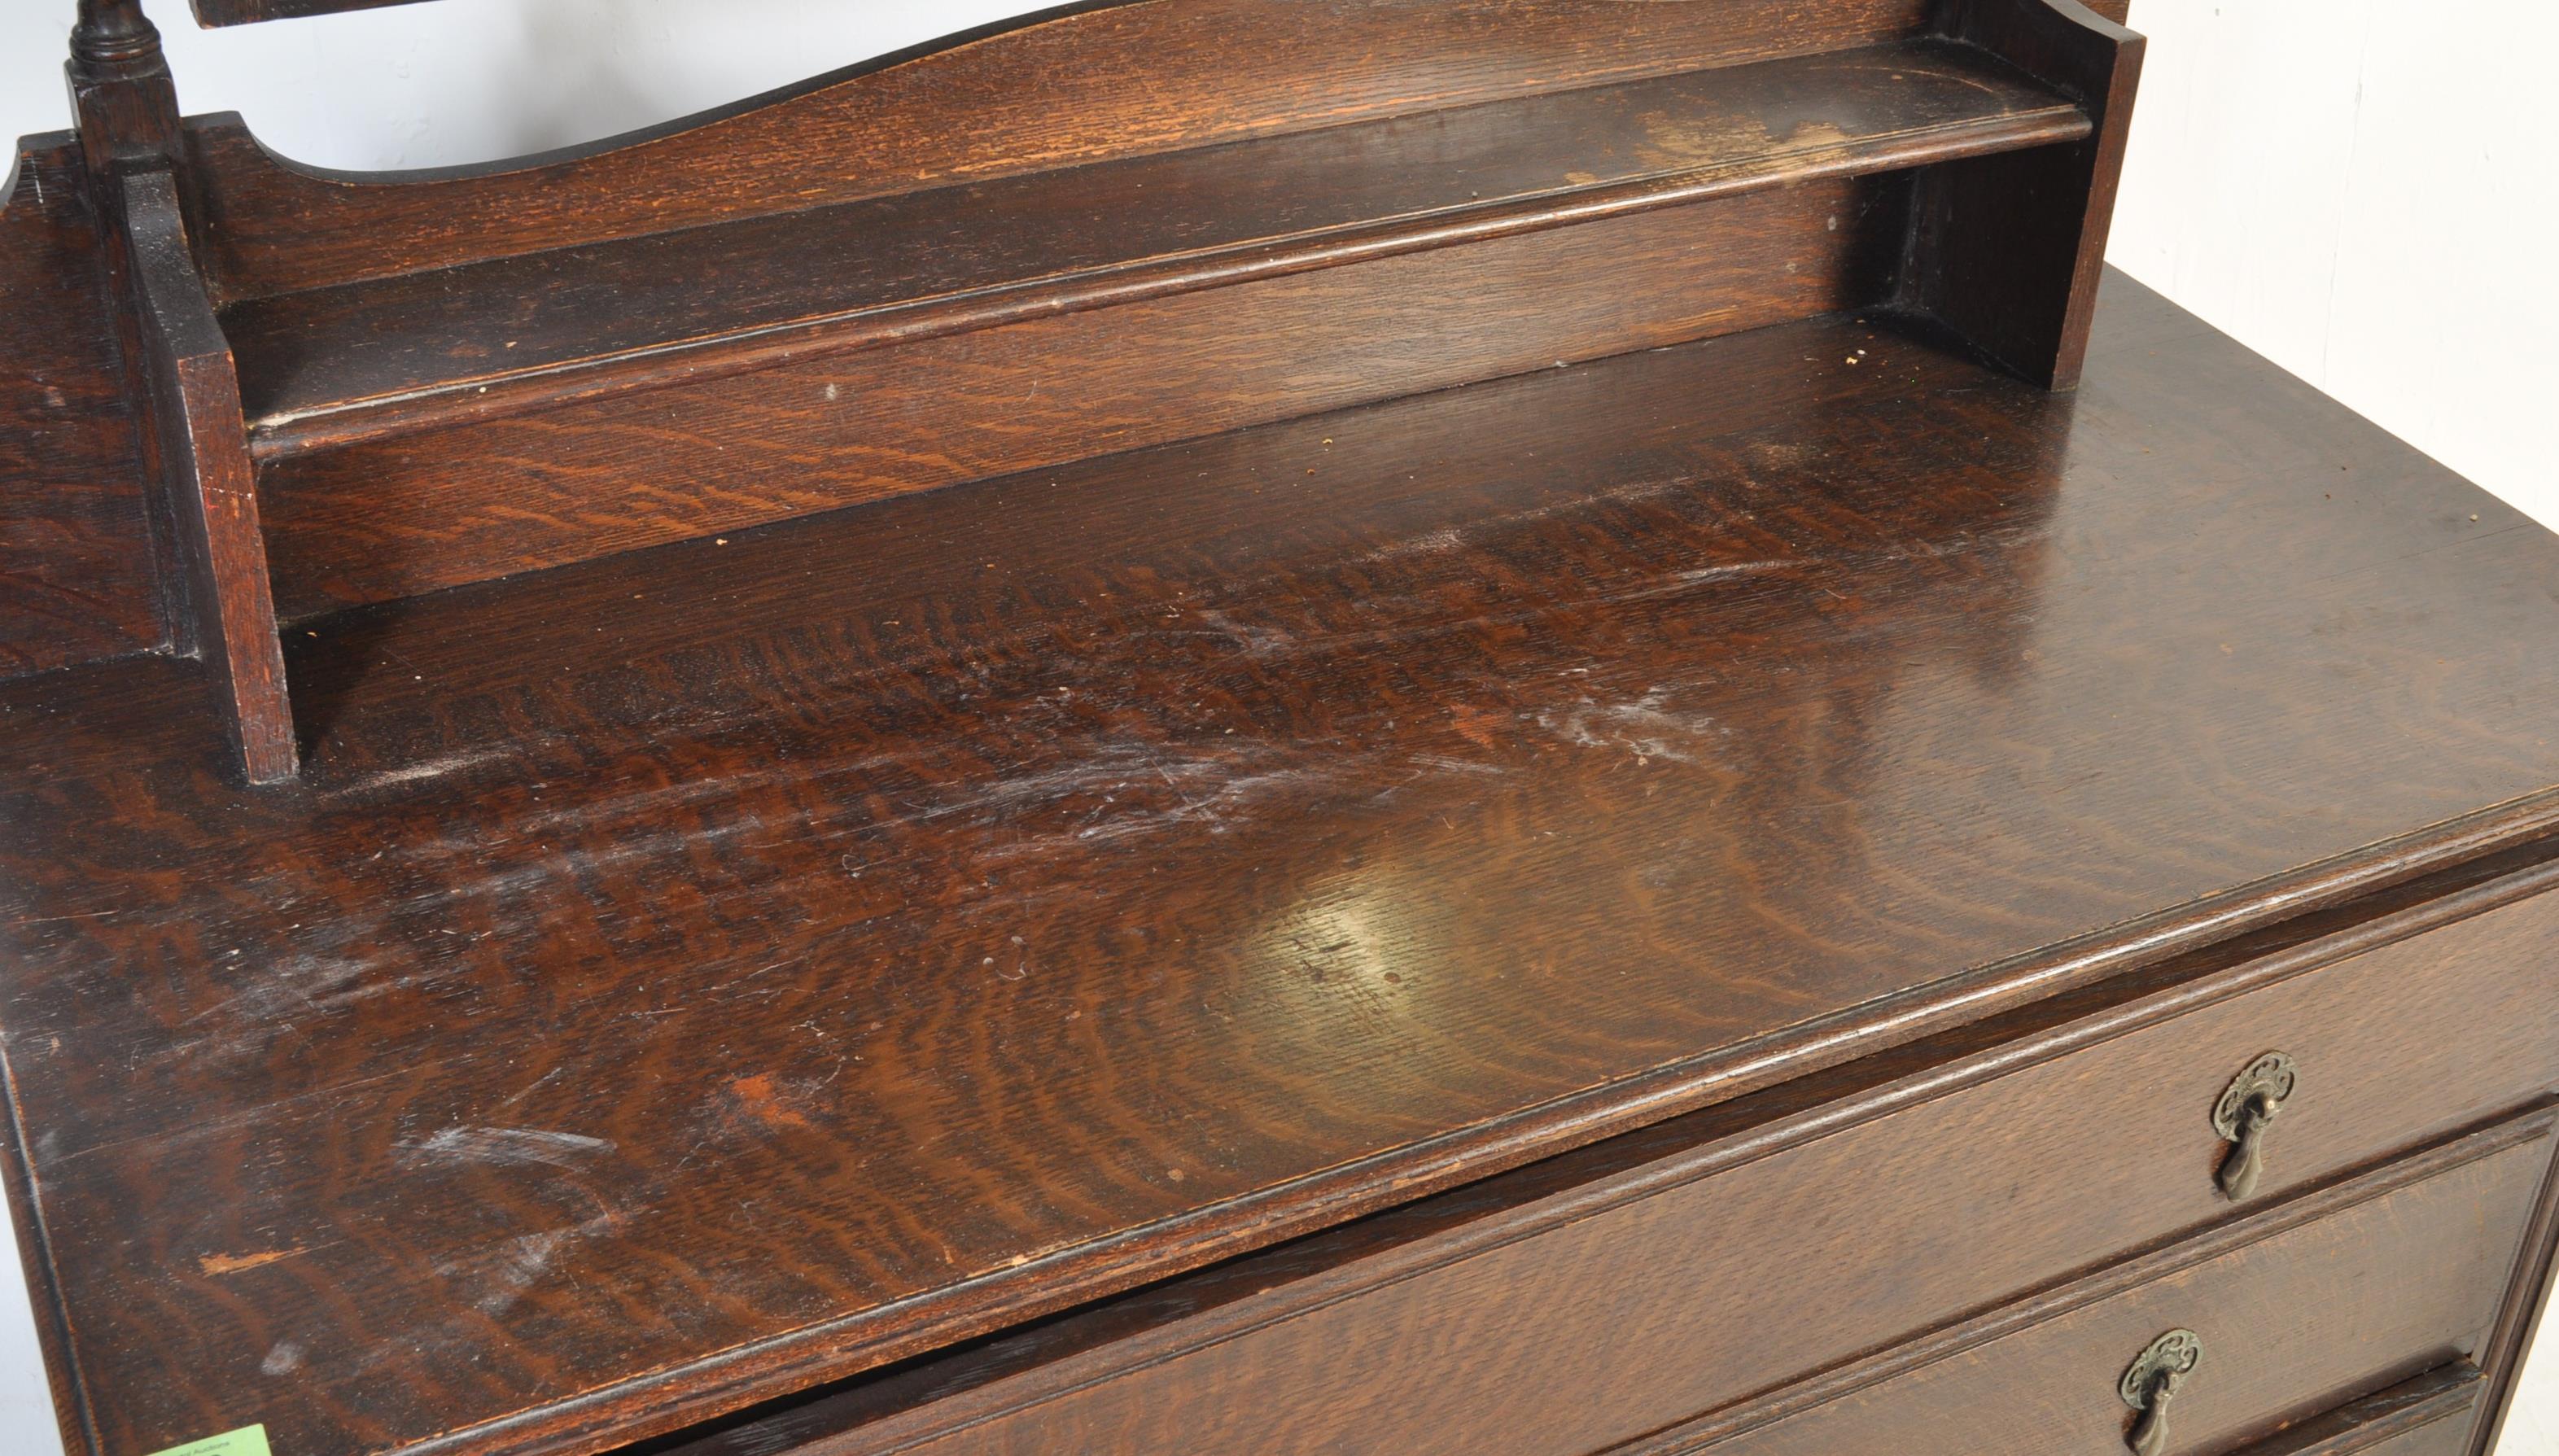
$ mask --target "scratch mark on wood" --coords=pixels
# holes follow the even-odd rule
[[[569,1169],[616,1150],[616,1144],[610,1140],[566,1132],[526,1128],[456,1126],[446,1128],[419,1142],[402,1146],[403,1161],[414,1163],[447,1159],[503,1165],[544,1165]]]
[[[224,1254],[209,1254],[199,1257],[198,1264],[205,1275],[218,1277],[262,1267],[308,1252],[307,1247],[298,1246],[239,1255]]]

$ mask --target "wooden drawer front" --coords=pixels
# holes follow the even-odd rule
[[[2462,1419],[2447,1419],[2382,1441],[2377,1444],[2353,1448],[2335,1448],[2339,1456],[2345,1456],[2350,1449],[2362,1456],[2467,1456],[2472,1429],[2471,1421]]]
[[[2178,1267],[2184,1249],[2139,1261],[2172,1265],[2172,1271],[2114,1293],[2095,1280],[2088,1301],[1837,1397],[1804,1412],[1704,1446],[1718,1456],[1905,1456],[1920,1451],[1996,1456],[2123,1456],[2133,1415],[2117,1390],[2126,1368],[2163,1333],[2184,1329],[2200,1337],[2201,1358],[2169,1404],[2169,1451],[2221,1451],[2414,1375],[2471,1358],[2493,1319],[2549,1163],[2548,1116],[2535,1114],[2526,1142],[2506,1132],[2468,1140],[2477,1157]],[[2216,1235],[2197,1242],[2218,1246],[2231,1236]]]
[[[2246,1447],[2240,1456],[2467,1456],[2488,1383],[2476,1364],[2467,1362],[2435,1369],[2409,1381],[2366,1395],[2312,1419],[2288,1425],[2276,1435]]]
[[[1043,1453],[1062,1450],[1589,1452],[1726,1405],[2230,1215],[2212,1177],[2224,1150],[2209,1113],[2234,1073],[2270,1049],[2297,1059],[2301,1085],[2277,1120],[2256,1208],[2285,1192],[2518,1105],[2559,1079],[2559,995],[2541,969],[2559,902],[2539,896],[2284,979],[2248,967],[2227,984],[2249,987],[2160,1021],[2136,1006],[2061,1032],[2043,1060],[1979,1058],[1881,1091],[1873,1114],[1824,1134],[1812,1121],[1755,1129],[1384,1254],[1369,1256],[924,1405],[868,1417],[822,1449]]]

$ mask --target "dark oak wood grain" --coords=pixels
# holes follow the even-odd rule
[[[111,284],[75,142],[62,136],[32,138],[19,149],[0,218],[0,674],[12,675],[158,648],[168,641],[155,581],[135,409],[126,392],[112,313],[104,307]]]
[[[1719,335],[1884,299],[1907,216],[1897,193],[1843,179],[1753,195],[1697,211],[1657,211],[1487,241],[1462,252],[1403,256],[803,362],[652,391],[603,398],[281,461],[261,476],[280,615],[288,620],[870,501],[1376,399]]]
[[[111,1450],[265,1420],[280,1440],[329,1450],[587,1451],[936,1348],[2049,995],[2548,831],[2559,677],[2548,536],[2334,405],[2118,278],[2077,399],[2046,394],[1889,329],[1825,319],[1148,451],[356,612],[294,628],[290,667],[311,760],[294,786],[234,789],[188,715],[206,684],[183,664],[145,657],[1,688],[0,914],[11,1080],[66,1343]]]
[[[1042,1390],[1084,1398],[1079,1385],[1296,1315],[1322,1318],[1345,1293],[1362,1298],[1460,1258],[1623,1207],[1765,1156],[1820,1149],[1823,1139],[2057,1058],[2100,1057],[2111,1042],[2355,956],[2425,937],[2540,892],[2557,871],[2545,846],[2527,844],[2159,963],[1558,1156],[936,1358],[742,1415],[652,1450],[653,1456],[757,1456],[782,1449],[839,1456],[1019,1408]],[[2452,1420],[2426,1444],[2465,1446],[2470,1426],[2453,1402],[2495,1383],[2468,1367],[2447,1368],[2291,1428],[2262,1454],[2358,1450],[2422,1422]],[[1982,1337],[1983,1321],[1974,1318],[1787,1384],[1636,1442],[1633,1449],[1678,1449],[1800,1409]],[[1793,1273],[1805,1304],[1772,1324],[1788,1341],[1880,1288],[1861,1243],[1875,1234],[1864,1220],[1832,1217],[1826,1232],[1841,1253],[1798,1264]],[[1524,1420],[1552,1419],[1550,1392],[1623,1363],[1614,1335],[1592,1344],[1541,1348],[1536,1382],[1509,1381],[1491,1400],[1527,1403]],[[1168,1392],[1212,1427],[1234,1418],[1232,1390],[1204,1383]],[[2005,1306],[1995,1317],[2013,1329],[2055,1304],[2049,1293]],[[1450,1342],[1460,1379],[1476,1370],[1472,1345]],[[1674,1353],[1672,1378],[1696,1379],[1696,1362]],[[2311,1186],[2304,1197],[2333,1207],[2338,1188]],[[2149,1276],[2120,1266],[2107,1275],[2118,1288]]]
[[[143,13],[138,0],[78,0],[67,70],[76,134],[89,171],[100,178],[138,168],[168,169],[181,152],[180,115],[174,86],[157,30]],[[115,206],[110,193],[107,211]]]
[[[225,26],[338,13],[417,2],[413,0],[192,0],[195,15],[206,26]],[[2094,8],[2105,12],[2120,22],[2130,0],[2095,0]],[[1110,4],[1127,4],[1131,0],[1104,0],[1104,4],[1056,7],[1056,12],[1105,8]]]
[[[2484,1380],[2476,1367],[2464,1362],[2445,1366],[2301,1423],[2248,1448],[2245,1456],[2468,1456],[2471,1419],[2480,1408]]]
[[[2085,159],[2089,114],[1981,47],[1926,37],[1453,108],[1420,95],[1397,117],[792,211],[242,302],[230,310],[276,540],[279,612],[286,619],[775,520],[876,497],[1888,300],[1907,293],[1910,171],[2016,148]],[[2020,280],[2007,308],[2066,310],[2071,279]],[[2094,16],[2037,11],[2096,51],[2115,48]],[[2077,240],[2080,207],[2050,189],[2032,205],[2065,213]],[[807,97],[766,108],[800,115]]]
[[[656,385],[772,363],[1582,222],[1631,212],[2007,149],[2063,146],[2088,134],[2087,113],[1983,50],[1921,39],[1714,70],[898,194],[249,301],[226,312],[261,459],[582,394]],[[1755,260],[1759,275],[1821,268],[1818,221],[1795,252]],[[1287,340],[1236,327],[1237,340],[1284,353]],[[1682,224],[1702,232],[1720,227],[1712,211]]]
[[[187,651],[212,668],[213,687],[243,777],[253,785],[291,779],[297,757],[255,482],[244,436],[232,356],[217,324],[193,261],[175,180],[167,171],[135,171],[120,178],[121,209],[142,369],[158,433],[157,465],[176,554],[183,564]]]
[[[2372,1445],[2340,1445],[2331,1448],[2339,1453],[2369,1451],[2375,1456],[2479,1456],[2467,1439],[2464,1421],[2453,1419],[2439,1422],[2383,1439]],[[2275,1446],[2274,1456],[2291,1456],[2282,1446]]]
[[[1936,175],[2001,153],[2061,166],[1989,232],[2063,237],[2080,270],[2027,269],[1932,315],[2030,378],[2071,382],[2132,73],[2092,92],[2093,72],[2134,53],[2124,32],[2068,0],[1595,5],[1592,0],[1460,0],[1438,5],[1193,0],[1077,6],[948,40],[813,84],[587,150],[433,177],[318,179],[270,161],[227,122],[182,131],[158,36],[133,0],[83,0],[71,63],[86,173],[116,289],[127,393],[144,407],[146,471],[165,483],[151,580],[99,584],[158,604],[166,650],[208,661],[243,777],[271,784],[294,771],[294,735],[261,624],[507,576],[938,486],[1885,301],[1928,312],[1918,273],[1951,272],[1925,225]],[[2046,339],[2031,321],[2058,312],[2075,323]],[[151,193],[147,238],[124,204]],[[234,433],[267,468],[249,484]],[[183,362],[167,346],[181,315],[191,344]]]
[[[2131,1438],[2115,1378],[2161,1327],[2203,1330],[2211,1355],[2174,1410],[2177,1449],[2484,1455],[2558,1251],[2559,541],[2122,278],[2094,303],[2142,52],[2117,0],[1143,0],[1045,11],[595,147],[434,174],[327,177],[266,156],[233,118],[181,120],[158,37],[134,0],[79,0],[70,71],[76,135],[28,144],[0,227],[0,1152],[70,1444],[124,1456],[254,1423],[293,1456],[885,1456],[886,1451],[2093,1452]],[[368,0],[204,0],[217,24],[361,8]],[[2275,1051],[2291,1092],[2239,1104],[2232,1076]]]
[[[1959,1055],[1920,1045],[1892,1055],[1899,1082],[1794,1097],[1745,1098],[1639,1138],[1653,1154],[1632,1169],[1522,1170],[1516,1200],[1482,1186],[1129,1302],[705,1438],[682,1456],[738,1456],[779,1448],[832,1456],[904,1450],[1226,1450],[1592,1451],[1715,1410],[1709,1429],[1763,1423],[1772,1403],[1813,1404],[1874,1376],[1798,1381],[2025,1293],[2061,1271],[2106,1261],[2221,1219],[2208,1108],[2233,1070],[2270,1045],[2292,1051],[2315,1089],[2288,1115],[2259,1208],[2559,1086],[2559,1028],[2541,968],[2559,909],[2532,898],[2427,934],[2447,905],[2428,900],[2395,928],[2370,924],[2037,1034],[2010,1026]],[[2305,973],[2375,933],[2416,936]],[[2491,893],[2530,896],[2551,878],[2546,866]],[[1707,1437],[1689,1429],[1643,1449],[1690,1449]],[[1592,1399],[1552,1400],[1555,1384],[1587,1385]],[[2509,1028],[2496,1045],[2472,1041],[2481,1023]],[[1537,1367],[1555,1383],[1521,1383]]]
[[[652,134],[441,177],[314,178],[271,161],[228,122],[182,129],[158,35],[133,0],[82,0],[71,61],[84,177],[114,297],[126,396],[141,407],[146,474],[163,483],[148,580],[101,578],[94,587],[155,605],[159,648],[208,661],[243,777],[270,784],[293,772],[295,734],[261,625],[764,523],[866,500],[1884,301],[1930,313],[1914,272],[1950,272],[1926,220],[1946,214],[1934,176],[1995,154],[2037,154],[2061,168],[1990,231],[2066,233],[2079,272],[2026,271],[1931,314],[2030,378],[2070,382],[2131,84],[2127,34],[2069,0],[1595,5],[1592,0],[1462,0],[1440,5],[1185,0],[1071,7],[949,40]],[[2074,323],[2041,343],[2029,321],[2059,310]],[[268,468],[251,483],[233,434]],[[2112,56],[2112,90],[2088,84]]]
[[[2468,1355],[2502,1291],[2502,1254],[2515,1246],[2551,1155],[2546,1135],[2537,1141],[2506,1145],[2424,1181],[2369,1196],[2316,1221],[2273,1232],[2136,1287],[2081,1303],[2021,1330],[2005,1332],[1790,1418],[1702,1447],[1727,1456],[1892,1456],[1914,1450],[1961,1450],[1997,1456],[2118,1450],[2133,1417],[2115,1390],[2118,1376],[2153,1339],[2171,1328],[2190,1328],[2202,1339],[2203,1358],[2171,1405],[2173,1450],[2223,1450]]]
[[[1941,17],[1947,34],[1999,52],[2080,101],[2094,125],[2090,134],[2073,146],[2042,149],[2009,158],[1973,157],[1931,166],[1917,181],[1908,266],[1901,273],[1904,300],[2025,376],[2053,388],[2072,388],[2082,368],[2144,52],[2144,39],[2074,0],[1954,0]]]
[[[92,306],[55,309],[127,412],[66,411],[76,459],[130,461],[163,486],[158,539],[80,586],[156,610],[162,652],[0,686],[0,879],[12,1162],[70,1433],[101,1456],[260,1420],[297,1450],[584,1453],[667,1432],[684,1451],[1185,1447],[1658,1450],[2032,1443],[2092,1323],[2169,1289],[2218,1330],[2314,1312],[2202,1411],[2209,1440],[2293,1452],[2438,1448],[2502,1406],[2559,1234],[2544,1115],[2405,1153],[2549,1090],[2550,784],[2547,540],[2151,301],[2086,350],[2140,42],[2069,0],[1666,6],[1161,3],[1078,8],[581,154],[410,180],[301,177],[219,122],[180,136],[156,39],[131,3],[90,0],[75,42],[75,195],[19,212],[69,241],[27,275],[89,282]],[[2310,1069],[2261,1193],[2219,1204],[2200,1106],[2265,1038]],[[35,457],[16,468],[43,519],[81,509]],[[36,633],[42,666],[98,655],[76,635]],[[2494,1164],[2492,1194],[2422,1202]],[[227,715],[236,763],[190,727]],[[1541,1363],[1568,1397],[1518,1403]]]
[[[2498,1448],[2506,1418],[2540,1327],[2550,1304],[2554,1281],[2559,1278],[2559,1167],[2554,1167],[2541,1193],[2533,1223],[2516,1257],[2507,1294],[2493,1327],[2487,1332],[2478,1362],[2485,1371],[2484,1386],[2472,1420],[2463,1423],[2465,1456],[2491,1456]]]
[[[565,157],[502,164],[443,179],[321,175],[269,157],[237,124],[197,125],[191,138],[205,181],[211,270],[226,298],[253,297],[797,209],[1099,160],[1333,126],[1397,114],[1908,38],[1927,29],[1928,0],[1670,0],[1631,6],[1608,0],[1455,0],[1422,5],[1364,0],[1144,0],[1140,3],[1070,6],[860,66],[815,83]]]
[[[193,254],[178,168],[182,150],[176,94],[158,34],[135,0],[80,0],[68,69],[82,165],[75,187],[93,223],[88,250],[91,275],[103,274],[106,297],[86,300],[108,326],[120,394],[139,417],[142,471],[150,487],[151,564],[141,579],[97,578],[91,591],[134,598],[152,607],[162,629],[153,645],[206,662],[237,772],[252,785],[289,779],[297,762],[256,497],[232,360]],[[28,478],[14,484],[44,499],[56,483]]]

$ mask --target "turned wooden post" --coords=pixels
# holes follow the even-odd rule
[[[137,167],[174,166],[178,155],[179,114],[174,87],[157,29],[143,13],[137,0],[79,0],[78,17],[71,36],[71,57],[67,69],[78,133],[89,169],[96,177]]]

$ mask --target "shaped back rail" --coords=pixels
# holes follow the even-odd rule
[[[407,176],[328,175],[277,160],[229,116],[184,121],[134,0],[84,0],[73,67],[85,154],[116,228],[137,394],[153,419],[174,640],[218,669],[241,773],[260,783],[292,775],[295,750],[275,624],[941,486],[1839,310],[1896,308],[1929,316],[2006,367],[2055,389],[2076,383],[2140,59],[2140,38],[2074,0],[1138,0],[1047,11],[612,144],[481,168]],[[198,0],[216,25],[361,7],[346,0]]]
[[[276,20],[299,18],[415,3],[419,0],[194,0],[193,9],[201,24],[210,28]]]

